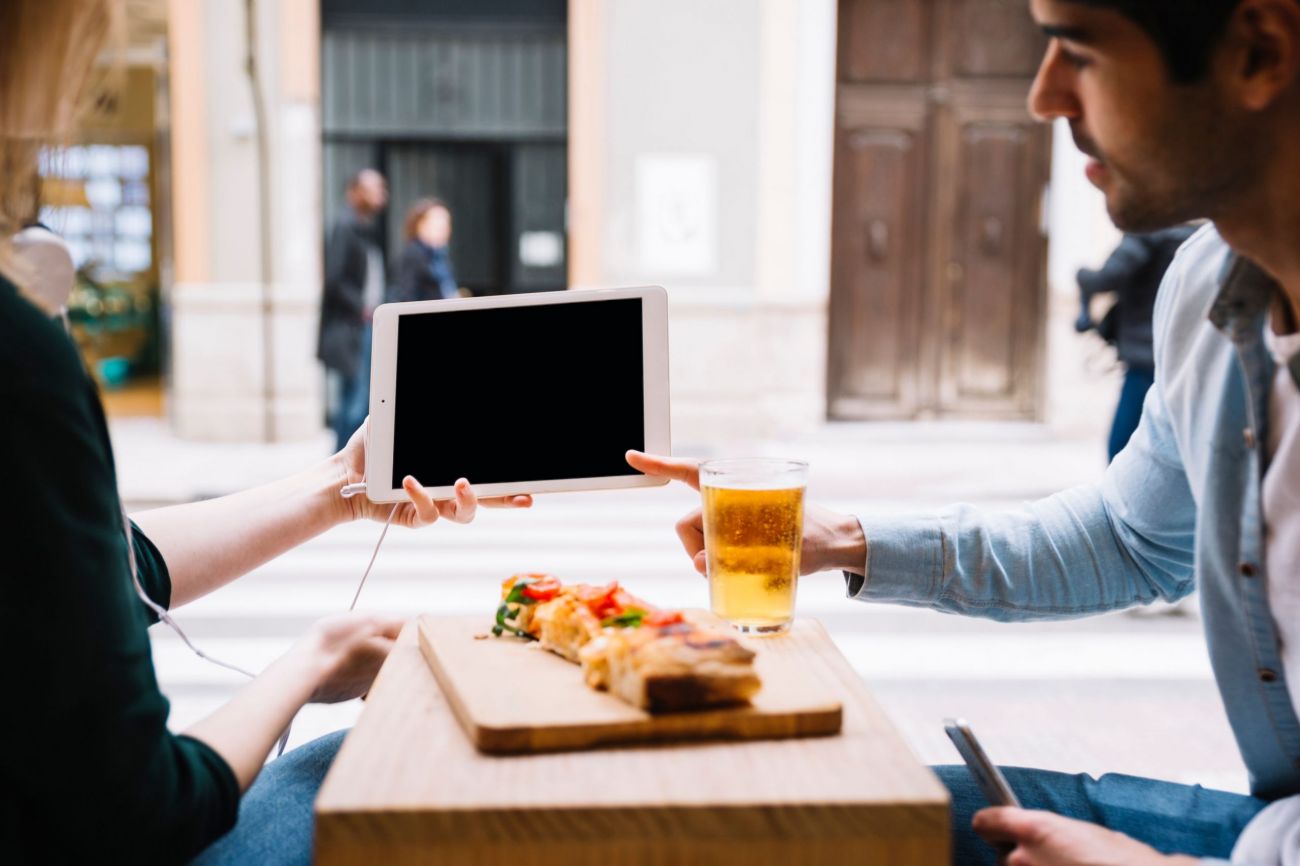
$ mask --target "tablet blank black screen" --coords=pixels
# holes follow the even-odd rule
[[[427,487],[449,486],[463,476],[475,484],[536,481],[638,474],[623,459],[627,449],[645,449],[641,299],[634,298],[540,306],[472,310],[402,315],[398,320],[392,487],[397,488],[408,474]]]

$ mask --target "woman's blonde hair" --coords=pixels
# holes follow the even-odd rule
[[[42,146],[63,143],[74,130],[77,118],[95,90],[97,62],[108,41],[120,37],[123,22],[121,0],[1,0],[0,5],[0,270],[12,276],[9,242],[12,235],[38,215],[40,191],[38,161]]]

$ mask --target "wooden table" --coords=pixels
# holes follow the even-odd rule
[[[843,686],[844,727],[841,735],[794,740],[656,745],[497,758],[476,752],[455,718],[419,650],[413,624],[407,627],[376,681],[359,722],[346,739],[317,799],[316,862],[325,866],[361,864],[479,864],[483,866],[742,864],[847,863],[856,866],[943,866],[949,862],[948,797],[940,781],[916,760],[840,653],[823,652],[810,676],[832,677]]]

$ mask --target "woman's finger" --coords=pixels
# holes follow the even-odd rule
[[[499,508],[528,508],[532,506],[534,498],[530,495],[514,495],[497,497],[481,498],[477,501],[480,507]]]
[[[476,514],[478,500],[469,483],[466,479],[462,478],[457,480],[453,486],[455,499],[439,503],[441,514],[457,523],[468,523],[472,521]]]
[[[421,525],[434,522],[438,519],[439,511],[437,504],[427,492],[425,488],[412,476],[407,475],[403,480],[403,486],[416,512],[417,525]]]

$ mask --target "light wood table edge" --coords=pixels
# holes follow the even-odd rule
[[[407,810],[344,803],[322,810],[317,799],[314,862],[326,866],[358,866],[377,862],[376,844],[382,844],[385,866],[413,866],[435,862],[473,863],[488,866],[518,866],[519,844],[506,838],[447,844],[440,823],[453,822],[459,831],[475,821],[475,811],[444,810],[444,822],[430,821],[431,812],[418,807]],[[950,837],[949,796],[933,773],[931,791],[892,804],[886,810],[873,805],[872,825],[878,825],[887,853],[853,861],[868,866],[938,866],[949,863]],[[714,863],[746,862],[747,866],[784,866],[789,863],[827,862],[843,853],[834,837],[792,838],[787,842],[748,844],[743,839],[701,840],[681,837],[693,849],[683,849],[665,858],[661,848],[643,858],[635,853],[638,837],[627,836],[623,866],[703,866]],[[377,677],[371,692],[382,691],[403,658],[427,667],[419,649],[418,630],[413,619],[403,630],[391,655]],[[608,861],[594,858],[597,851],[608,851],[608,837],[594,844],[590,840],[562,838],[566,866],[602,866]],[[780,813],[801,808],[799,803],[751,807],[736,803],[723,809],[749,811],[770,821],[772,809]],[[836,653],[835,670],[861,685],[860,679],[841,653]],[[865,688],[851,696],[869,712],[881,712]],[[499,832],[511,812],[487,813],[488,829]],[[546,814],[559,820],[558,827],[573,827],[564,817],[574,809],[558,809]],[[336,764],[348,754],[350,735],[342,745]],[[923,834],[926,842],[890,837]],[[365,710],[356,727],[366,724]],[[824,808],[824,804],[810,803],[806,806]],[[644,838],[651,839],[655,832],[652,828]],[[671,807],[670,812],[692,811]],[[322,792],[330,785],[328,774]]]

